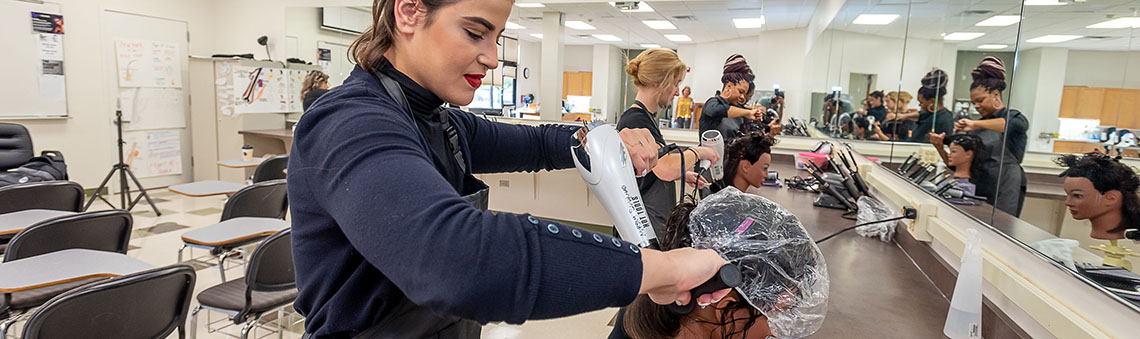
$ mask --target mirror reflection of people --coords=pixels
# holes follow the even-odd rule
[[[692,124],[692,113],[694,110],[694,102],[691,96],[691,90],[690,86],[685,86],[681,92],[681,97],[677,99],[677,109],[676,107],[678,128],[687,129],[691,128]]]
[[[842,99],[840,93],[836,91],[825,96],[824,101],[824,123],[832,129],[840,129],[839,116],[850,113],[854,111],[850,103]]]
[[[867,140],[886,141],[890,138],[883,133],[880,127],[880,123],[876,121],[872,123],[868,117],[864,116],[857,116],[853,121],[854,128],[852,132],[852,138],[858,140]]]
[[[749,85],[755,77],[743,56],[735,53],[726,60],[721,78],[722,89],[705,102],[699,119],[699,135],[703,135],[706,130],[718,130],[726,142],[730,139],[736,137],[742,123],[748,119],[758,119],[762,117],[762,112],[758,108],[748,109],[740,107],[748,98]]]
[[[959,182],[955,188],[973,196],[976,191],[976,178],[982,177],[983,162],[985,158],[985,146],[980,137],[970,134],[955,134],[948,137],[943,134],[931,134],[930,138],[931,142],[947,166],[953,173],[953,179]],[[944,147],[944,141],[949,141],[949,147]]]
[[[874,122],[882,122],[886,121],[888,111],[884,104],[884,100],[885,96],[884,92],[880,90],[881,91],[875,91],[870,93],[867,98],[867,103],[868,107],[866,112],[868,116],[874,117]]]
[[[329,88],[328,80],[329,76],[321,71],[313,70],[308,73],[303,80],[301,93],[303,110],[307,110],[316,100],[328,92]]]
[[[782,119],[785,105],[785,97],[786,93],[776,88],[772,96],[761,100],[760,104],[768,109],[769,115],[775,114],[778,119]]]
[[[502,321],[517,324],[533,319],[550,319],[630,304],[640,293],[659,303],[689,302],[691,289],[712,277],[726,261],[713,250],[682,249],[666,252],[643,248],[602,235],[527,215],[487,211],[488,187],[473,174],[567,169],[575,167],[570,148],[581,143],[586,133],[577,127],[562,125],[527,126],[493,122],[442,104],[469,105],[486,72],[499,66],[497,39],[503,33],[513,3],[499,0],[374,0],[371,26],[349,48],[357,65],[346,81],[315,102],[298,122],[289,162],[289,211],[292,217],[292,249],[298,293],[293,305],[305,319],[306,338],[479,338],[482,323]],[[636,171],[651,170],[657,162],[657,147],[648,130],[628,129],[619,133]],[[705,303],[729,293],[725,290],[696,298]]]
[[[1119,162],[1118,158],[1114,158],[1098,153],[1090,153],[1085,155],[1065,155],[1054,160],[1057,164],[1068,168],[1059,175],[1065,178],[1064,186],[1067,196],[1065,203],[1074,219],[1079,220],[1089,220],[1091,224],[1090,237],[1095,239],[1108,240],[1124,239],[1124,230],[1131,228],[1140,228],[1140,197],[1138,191],[1140,180],[1133,169]]]
[[[1006,89],[1005,75],[1006,71],[1004,63],[996,57],[986,56],[971,73],[973,79],[970,92],[972,103],[981,116],[980,120],[959,119],[955,124],[954,132],[967,132],[979,136],[986,147],[987,158],[983,163],[983,174],[977,181],[977,195],[986,197],[989,203],[999,209],[1016,217],[1020,215],[1024,202],[1027,184],[1027,179],[1021,164],[1025,153],[1027,140],[1028,120],[1020,111],[1005,107],[1001,98],[1002,91]]]
[[[650,131],[656,144],[664,146],[666,143],[652,113],[657,107],[668,105],[677,94],[678,84],[683,80],[687,67],[672,49],[653,48],[645,50],[627,64],[625,69],[637,88],[635,103],[621,115],[617,125],[618,130],[633,129],[646,129]],[[682,155],[674,152],[661,157],[651,171],[643,177],[637,179],[639,191],[651,222],[656,232],[660,232],[670,211],[678,200],[675,181],[684,178],[688,184],[702,189],[707,183],[705,179],[690,171],[683,172],[682,169],[692,169],[701,159],[719,163],[720,156],[713,148],[700,146],[684,150],[684,165],[681,164]]]
[[[884,132],[894,140],[906,140],[910,139],[916,124],[917,115],[912,119],[901,114],[906,113],[917,113],[917,110],[908,108],[913,97],[909,92],[903,91],[898,92],[893,91],[886,94],[886,106],[888,110],[887,120],[883,125]]]

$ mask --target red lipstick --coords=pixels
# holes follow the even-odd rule
[[[474,88],[477,88],[481,86],[482,80],[481,80],[484,76],[484,74],[465,74],[464,77],[468,84]]]

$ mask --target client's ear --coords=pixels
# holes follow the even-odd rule
[[[1106,206],[1113,207],[1117,207],[1122,205],[1123,195],[1121,191],[1117,190],[1111,190],[1104,193],[1104,199],[1102,200]]]

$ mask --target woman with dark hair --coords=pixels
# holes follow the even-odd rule
[[[897,119],[917,119],[910,138],[906,141],[913,142],[930,143],[930,135],[951,132],[954,126],[952,119],[952,113],[944,104],[944,98],[947,93],[948,75],[942,70],[936,68],[926,74],[921,81],[921,86],[917,92],[920,111],[896,114]]]
[[[706,130],[719,130],[725,141],[736,137],[744,119],[761,119],[763,111],[759,109],[746,109],[739,106],[748,100],[749,85],[755,77],[743,56],[735,53],[727,59],[723,68],[722,83],[722,90],[718,91],[715,96],[707,100],[703,107],[699,120],[699,135],[703,135]]]
[[[1006,87],[1004,62],[995,57],[987,55],[971,73],[973,80],[970,93],[972,102],[975,108],[983,117],[979,120],[960,119],[955,123],[954,132],[969,132],[980,137],[986,148],[986,158],[983,162],[983,170],[976,180],[977,188],[977,195],[987,197],[987,202],[999,209],[1016,217],[1020,216],[1026,192],[1027,182],[1021,163],[1025,154],[1027,140],[1028,120],[1021,112],[1004,106],[1001,96]]]
[[[1057,164],[1068,168],[1059,175],[1065,178],[1064,187],[1067,194],[1066,205],[1075,220],[1090,220],[1091,224],[1090,238],[1108,240],[1123,239],[1125,230],[1132,228],[1140,228],[1140,197],[1138,191],[1140,180],[1133,169],[1119,162],[1119,158],[1113,158],[1100,153],[1091,153],[1084,155],[1066,155],[1055,159]]]
[[[479,338],[481,323],[500,321],[516,324],[532,319],[549,319],[625,305],[641,293],[658,303],[690,302],[690,290],[712,277],[726,261],[712,250],[657,251],[528,215],[487,211],[487,187],[473,174],[574,168],[570,148],[580,144],[584,135],[577,127],[558,125],[529,126],[495,123],[442,104],[469,105],[488,70],[498,67],[497,41],[504,30],[513,2],[497,0],[374,0],[372,25],[349,48],[357,66],[345,82],[316,101],[298,122],[289,164],[289,207],[292,218],[292,249],[298,292],[294,306],[305,318],[305,338]],[[657,145],[648,130],[631,128],[620,132],[634,169],[643,175],[657,164]],[[706,303],[729,293],[725,290],[696,298]]]
[[[867,116],[874,117],[874,121],[882,123],[886,121],[888,112],[885,106],[884,101],[885,96],[884,92],[880,90],[881,91],[875,91],[870,93],[867,98]]]
[[[329,86],[328,82],[329,76],[321,71],[313,70],[308,73],[304,79],[301,92],[303,110],[307,110],[316,100],[328,92]]]
[[[950,142],[948,152],[941,134],[931,135],[931,142],[948,167],[954,174],[954,179],[959,182],[957,188],[966,193],[973,195],[976,191],[976,178],[980,178],[983,174],[983,162],[986,157],[985,152],[985,146],[980,137],[970,134],[955,134],[945,138]]]

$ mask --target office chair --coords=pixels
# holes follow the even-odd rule
[[[84,192],[82,187],[78,183],[67,181],[44,181],[10,185],[0,188],[0,214],[30,209],[41,209],[82,212],[83,208]]]
[[[286,177],[285,170],[289,159],[288,155],[279,155],[265,160],[256,167],[252,179],[252,183],[258,183],[270,180],[285,179]]]

